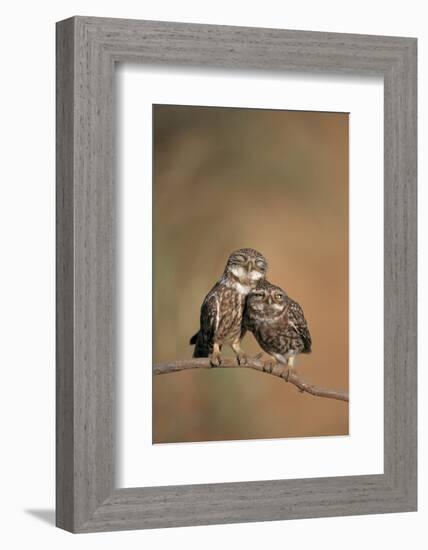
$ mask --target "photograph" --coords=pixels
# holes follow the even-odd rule
[[[204,368],[189,368],[163,376],[153,375],[153,444],[349,435],[349,402],[308,393],[297,381],[325,388],[349,390],[349,113],[154,104],[153,114],[153,365],[200,360]]]
[[[423,398],[428,351],[420,342],[428,328],[423,280],[428,279],[427,218],[422,214],[428,202],[427,178],[428,109],[418,109],[418,98],[427,96],[428,27],[423,3],[344,2],[208,2],[136,1],[32,2],[25,0],[3,5],[2,156],[0,307],[3,373],[1,452],[2,486],[0,547],[6,549],[78,550],[223,550],[237,545],[256,550],[277,544],[306,550],[417,549],[427,537],[428,477],[422,469],[428,458],[424,426],[428,426],[428,408]]]

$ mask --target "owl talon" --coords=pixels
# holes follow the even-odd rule
[[[209,357],[210,361],[210,365],[213,367],[219,367],[221,364],[222,358],[220,353],[214,353]]]
[[[289,381],[290,375],[291,374],[293,373],[293,367],[289,366],[286,371],[285,376],[283,376],[284,380],[287,382]]]
[[[246,365],[248,361],[248,356],[243,352],[241,352],[237,354],[237,361],[238,365]]]
[[[273,362],[268,360],[269,361],[265,361],[263,365],[263,370],[268,373],[272,373],[274,367],[274,363]]]

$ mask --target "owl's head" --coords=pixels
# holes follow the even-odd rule
[[[243,248],[235,251],[229,256],[225,269],[225,273],[244,285],[255,288],[258,282],[264,279],[267,269],[267,262],[264,256],[257,251],[251,248]]]
[[[267,318],[271,319],[279,316],[283,313],[287,306],[287,294],[281,288],[270,283],[266,280],[264,280],[259,282],[256,288],[249,293],[247,297],[246,306],[247,316],[250,318]]]

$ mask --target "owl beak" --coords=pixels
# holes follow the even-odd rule
[[[253,269],[254,265],[252,261],[249,261],[247,265],[247,271],[250,273]]]
[[[268,304],[271,305],[272,305],[272,299],[269,295],[268,300]]]

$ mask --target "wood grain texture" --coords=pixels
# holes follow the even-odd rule
[[[57,525],[72,532],[81,532],[288,519],[295,518],[407,511],[416,510],[417,471],[416,434],[416,39],[406,38],[294,31],[160,22],[76,17],[57,24]],[[384,321],[385,351],[384,434],[385,464],[383,475],[123,489],[114,488],[115,427],[114,416],[115,314],[115,207],[113,107],[114,63],[120,61],[242,70],[331,72],[358,75],[376,74],[384,77],[385,99],[385,317]]]
[[[73,193],[74,123],[73,95],[74,83],[74,57],[73,53],[74,35],[74,24],[62,25],[56,37],[56,56],[57,60],[56,87],[57,100],[56,119],[56,293],[56,517],[57,525],[69,530],[73,528],[74,520],[74,496],[73,477],[74,465],[73,452],[74,446],[73,429],[74,407],[74,364],[73,341],[74,326],[73,305],[74,286],[73,275],[74,256],[73,235],[73,207],[74,197]]]

